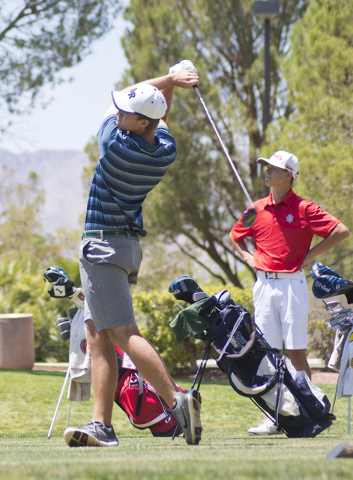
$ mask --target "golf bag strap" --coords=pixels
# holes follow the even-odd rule
[[[230,363],[232,360],[236,360],[248,354],[249,352],[253,347],[256,337],[256,326],[254,321],[250,314],[249,314],[251,331],[249,339],[244,347],[236,354],[231,354],[223,353],[222,356],[224,356]],[[217,347],[214,343],[214,342],[211,344],[217,354],[220,356],[222,352],[222,350]],[[232,337],[234,334],[230,335],[230,340]]]
[[[242,396],[251,397],[261,396],[265,394],[269,391],[273,389],[278,381],[278,377],[279,375],[277,371],[269,380],[269,381],[262,385],[253,387],[248,387],[243,384],[234,373],[230,364],[229,366],[228,375],[229,380],[234,390]]]
[[[244,317],[245,313],[246,312],[242,312],[235,323],[227,341],[224,346],[216,362],[220,362],[227,348],[239,326]]]
[[[138,416],[139,416],[140,413],[143,396],[143,392],[144,382],[143,376],[138,372],[136,372],[137,377],[138,375],[139,387],[139,395],[138,400],[135,411],[135,415]]]

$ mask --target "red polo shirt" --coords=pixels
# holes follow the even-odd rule
[[[315,203],[302,199],[291,190],[282,201],[277,204],[272,204],[272,193],[267,197],[255,202],[257,217],[255,223],[250,227],[243,227],[242,218],[236,223],[232,230],[234,241],[241,242],[247,237],[253,237],[255,241],[254,259],[257,270],[281,272],[294,272],[298,270],[309,249],[314,233],[324,239],[340,221],[322,209]]]

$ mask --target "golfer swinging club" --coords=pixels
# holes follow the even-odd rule
[[[259,158],[257,162],[266,166],[265,185],[273,188],[269,196],[256,202],[257,220],[251,227],[244,227],[243,216],[231,230],[229,237],[236,250],[249,265],[256,270],[257,279],[253,291],[255,315],[255,321],[271,347],[282,350],[282,338],[290,360],[297,371],[305,371],[311,377],[310,368],[306,359],[308,311],[308,290],[303,268],[309,268],[315,257],[330,249],[349,236],[348,230],[341,222],[314,203],[298,197],[292,190],[293,182],[299,172],[299,165],[297,157],[285,151],[277,151],[269,159]],[[258,427],[250,428],[247,433],[259,435],[278,434],[277,426],[269,419],[265,419]],[[249,251],[244,241],[246,237],[254,237],[255,249],[253,256]],[[321,242],[310,249],[311,242],[314,234],[324,238]]]
[[[92,422],[78,428],[67,428],[63,434],[68,446],[118,446],[118,441],[111,423],[114,398],[118,377],[118,367],[114,344],[128,354],[143,377],[152,384],[170,408],[172,413],[183,429],[187,444],[198,444],[201,438],[201,422],[200,418],[201,398],[197,390],[179,392],[157,351],[141,334],[135,322],[130,286],[136,284],[142,258],[139,238],[148,235],[143,227],[142,206],[147,194],[160,182],[176,157],[176,145],[165,124],[171,104],[174,87],[191,88],[199,82],[197,72],[190,60],[185,60],[170,68],[168,75],[137,84],[118,92],[112,92],[113,101],[106,113],[97,136],[100,155],[90,191],[83,236],[80,248],[80,276],[85,297],[84,314],[88,342],[91,354],[92,379],[94,394],[94,408]]]

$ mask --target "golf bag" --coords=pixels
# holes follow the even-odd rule
[[[136,428],[143,430],[149,428],[153,436],[171,437],[182,433],[182,429],[168,410],[167,406],[152,385],[143,378],[127,355],[115,345],[119,370],[118,382],[114,399],[117,404],[126,414],[131,424]],[[89,375],[88,386],[90,387],[91,380],[90,375],[90,356],[88,351],[83,316],[84,295],[80,288],[75,288],[73,283],[62,269],[50,266],[44,274],[45,281],[55,282],[50,288],[48,292],[52,297],[59,298],[67,297],[76,307],[67,310],[67,317],[63,317],[57,320],[57,324],[62,342],[70,339],[70,361],[69,365],[71,380],[69,390],[69,400],[75,400],[70,395],[70,391],[77,393],[78,388],[83,385],[75,385],[81,374]],[[84,397],[81,393],[75,401],[89,400],[89,390]],[[79,358],[78,367],[84,365],[85,369],[74,368],[72,360]]]
[[[177,422],[168,410],[168,406],[164,402],[152,385],[143,378],[129,358],[122,350],[115,346],[119,367],[119,378],[114,400],[117,404],[126,414],[131,424],[135,427],[142,430],[148,428],[154,436],[162,436],[164,437],[173,436]],[[178,425],[176,436],[183,432],[179,426]],[[178,387],[182,392],[185,389]]]
[[[339,372],[339,375],[336,389],[335,398],[341,398],[341,396],[346,396],[351,397],[353,394],[353,374],[352,370],[353,360],[353,309],[344,307],[340,302],[336,301],[325,302],[323,299],[345,294],[348,304],[353,303],[353,282],[342,278],[341,275],[322,264],[318,262],[313,265],[311,271],[311,275],[314,279],[312,290],[315,297],[322,299],[326,306],[326,310],[329,312],[328,327],[335,331],[335,337],[333,350],[327,365],[332,370]]]
[[[173,329],[178,342],[193,337],[206,340],[205,353],[194,380],[194,386],[199,378],[198,389],[200,386],[203,372],[211,350],[216,354],[216,362],[219,369],[227,374],[229,383],[238,394],[250,398],[289,438],[314,437],[330,426],[335,418],[330,412],[330,403],[323,391],[312,383],[304,371],[296,371],[288,358],[281,355],[280,351],[271,347],[247,310],[241,305],[235,304],[226,290],[210,297],[206,293],[203,299],[197,300],[201,296],[200,289],[194,297],[192,291],[198,283],[185,275],[171,284],[169,290],[179,300],[188,300],[191,305],[182,310],[170,325]]]

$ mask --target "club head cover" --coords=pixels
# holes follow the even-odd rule
[[[217,303],[217,300],[215,296],[213,295],[212,295],[203,302],[198,308],[198,315],[209,315],[212,311]]]
[[[186,301],[191,304],[195,303],[194,302],[193,297],[193,293],[198,292],[204,292],[199,286],[195,280],[193,280],[190,276],[185,275],[180,277],[171,284],[168,288],[169,293],[172,293],[177,300],[181,300]]]
[[[63,298],[73,296],[76,290],[73,283],[69,278],[65,277],[60,277],[55,283],[55,284],[51,286],[48,292],[51,297],[58,298]]]
[[[49,283],[55,282],[60,278],[69,278],[67,274],[64,271],[64,270],[58,267],[48,267],[46,271],[43,275],[44,277],[44,281],[46,281],[51,282]]]
[[[353,299],[353,282],[342,278],[328,275],[321,275],[316,278],[313,283],[312,288],[313,293],[316,298],[328,298],[334,296],[341,295],[345,294],[347,298],[348,303],[352,303]],[[352,301],[348,300],[348,297],[352,297]]]
[[[69,339],[70,338],[71,324],[71,319],[68,317],[61,317],[56,321],[60,334],[60,338],[63,342]]]
[[[326,266],[320,262],[315,262],[317,263],[314,263],[310,271],[310,274],[313,279],[315,279],[320,276],[325,275],[332,276],[340,278],[342,278],[342,276],[330,268]]]
[[[231,295],[229,291],[228,290],[224,290],[214,294],[214,298],[215,297],[217,301],[217,305],[222,309],[226,307],[229,303],[231,299]]]
[[[243,218],[242,223],[244,227],[249,227],[253,225],[254,224],[257,217],[257,213],[255,208],[249,208],[243,212]]]

